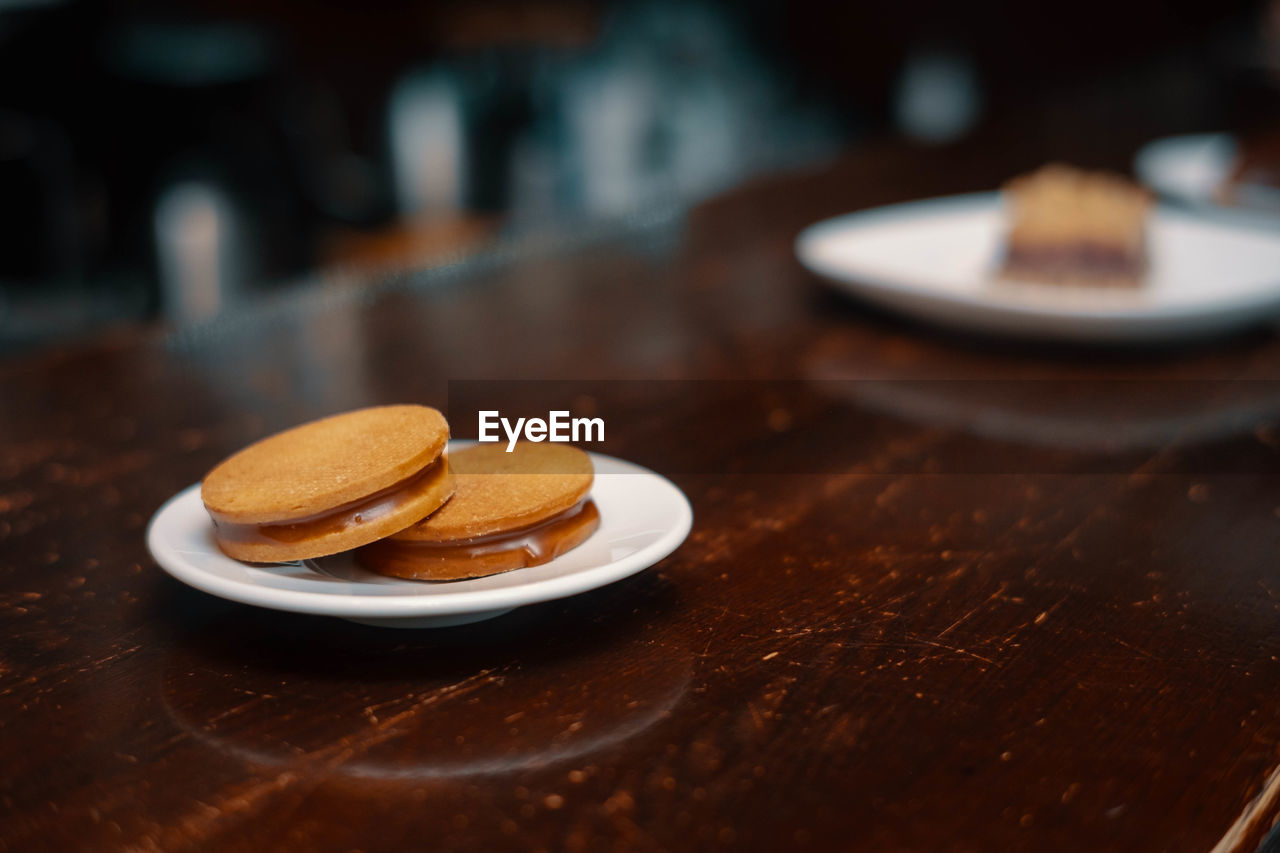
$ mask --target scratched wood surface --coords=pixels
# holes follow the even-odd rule
[[[650,223],[561,251],[505,252],[471,270],[312,293],[186,336],[128,332],[93,346],[0,367],[0,848],[111,850],[787,850],[1255,850],[1275,820],[1280,782],[1280,481],[1277,476],[1280,346],[1270,332],[1166,351],[1083,351],[949,336],[833,297],[794,263],[790,242],[805,223],[860,206],[993,186],[1012,171],[1073,153],[1039,142],[1016,161],[992,157],[989,144],[929,153],[888,145],[868,149],[824,173],[767,181],[702,206],[686,219]],[[614,447],[667,473],[689,494],[697,521],[687,544],[650,572],[570,600],[522,609],[491,623],[429,632],[382,630],[241,606],[188,589],[160,572],[144,550],[143,529],[154,509],[229,452],[266,433],[330,411],[389,401],[445,402],[449,379],[672,379],[677,398],[646,410],[593,383]],[[758,380],[700,395],[679,380]]]

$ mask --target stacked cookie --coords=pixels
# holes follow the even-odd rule
[[[503,445],[478,445],[447,454],[449,427],[441,412],[424,406],[402,405],[363,409],[308,423],[262,440],[234,454],[211,470],[202,484],[202,500],[213,522],[215,540],[226,555],[249,562],[287,562],[355,550],[358,561],[370,570],[399,577],[434,581],[476,577],[545,563],[584,542],[599,525],[599,514],[589,495],[594,475],[589,455],[564,444],[518,443],[510,454]]]

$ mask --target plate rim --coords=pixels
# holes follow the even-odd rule
[[[395,596],[363,596],[341,593],[285,589],[257,585],[219,577],[170,556],[159,541],[164,520],[179,501],[188,500],[201,486],[200,481],[184,488],[165,501],[150,518],[145,539],[149,554],[162,571],[185,585],[226,600],[281,611],[340,617],[424,617],[457,615],[513,608],[568,597],[607,585],[647,569],[674,552],[687,538],[693,523],[692,507],[685,493],[669,479],[643,466],[612,456],[587,451],[594,463],[604,462],[631,470],[610,473],[650,476],[665,488],[678,511],[675,521],[656,541],[621,559],[565,575],[496,589]]]
[[[1000,191],[985,191],[907,201],[854,211],[816,222],[803,229],[794,240],[794,251],[801,264],[812,273],[839,286],[842,291],[889,305],[900,312],[937,321],[949,322],[935,309],[956,308],[973,312],[963,317],[950,317],[949,325],[972,328],[976,325],[989,330],[1016,320],[1034,325],[1010,331],[1076,339],[1095,339],[1112,334],[1127,338],[1192,334],[1186,327],[1171,328],[1171,324],[1192,321],[1207,330],[1267,319],[1253,316],[1262,310],[1280,308],[1280,278],[1273,289],[1223,301],[1157,305],[1043,306],[990,299],[975,294],[942,291],[913,277],[899,277],[833,265],[820,259],[816,246],[836,233],[920,216],[967,212],[980,213],[1000,207]],[[1263,239],[1277,239],[1265,232],[1201,216],[1159,203],[1152,212],[1164,222],[1220,232],[1249,233]],[[927,304],[935,310],[902,304],[904,296]]]

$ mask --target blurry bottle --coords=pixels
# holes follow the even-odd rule
[[[467,174],[468,166],[462,84],[457,75],[446,69],[437,69],[415,73],[397,84],[390,98],[388,116],[388,135],[396,201],[401,214],[411,218],[455,212],[465,207],[468,190]]]
[[[229,195],[212,182],[187,181],[171,185],[160,194],[154,212],[153,222],[162,307],[165,314],[178,326],[208,321],[242,293],[248,280],[243,231]]]

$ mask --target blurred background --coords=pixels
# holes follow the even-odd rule
[[[845,4],[637,0],[633,2],[299,2],[292,0],[142,3],[0,0],[0,354],[20,353],[139,323],[196,324],[328,274],[432,267],[501,240],[682,209],[765,174],[815,168],[888,136],[923,146],[949,145],[1034,110],[1045,134],[1093,134],[1134,117],[1159,134],[1252,127],[1275,117],[1280,4],[1078,0],[1071,4],[870,0]],[[1081,126],[1055,119],[1051,105],[1067,103],[1092,119]]]

